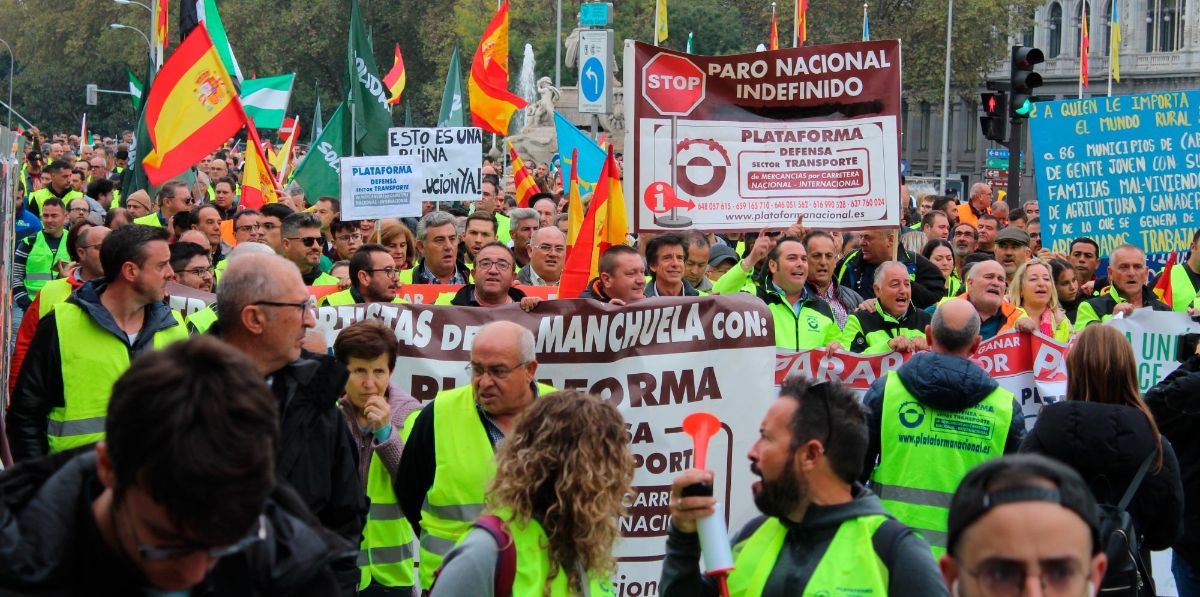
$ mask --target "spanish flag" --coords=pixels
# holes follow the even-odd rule
[[[505,0],[484,33],[473,60],[469,82],[470,106],[474,125],[494,133],[507,136],[510,121],[514,112],[527,106],[528,102],[508,91],[508,62],[509,2]]]
[[[514,180],[514,184],[518,203],[518,207],[525,208],[530,207],[530,200],[539,190],[532,173],[520,158],[512,144],[506,141],[510,152]]]
[[[569,183],[568,218],[568,228],[567,239],[568,255],[576,243],[585,215],[583,211],[581,196],[581,181],[578,174],[578,148],[573,148],[570,177]]]
[[[1082,28],[1081,35],[1081,82],[1084,87],[1089,87],[1089,60],[1090,40],[1087,21],[1088,17],[1086,10],[1082,10],[1081,15],[1081,24]]]
[[[273,152],[269,152],[267,158],[269,162],[275,169],[277,173],[277,180],[281,183],[286,180],[287,172],[294,150],[295,140],[297,135],[293,135],[288,136],[278,153]]]
[[[406,71],[399,45],[395,45],[395,60],[393,68],[389,72],[382,80],[383,84],[388,90],[391,97],[388,101],[388,104],[393,105],[400,103],[401,96],[406,84]]]
[[[796,13],[795,24],[796,28],[795,37],[796,47],[800,47],[804,46],[806,40],[807,20],[807,0],[796,0]]]
[[[145,115],[150,147],[142,163],[150,185],[157,186],[190,168],[238,132],[247,122],[235,87],[204,27],[199,25],[177,48],[154,80],[145,97]]]
[[[156,0],[156,11],[154,11],[155,23],[155,29],[153,35],[157,61],[160,65],[164,57],[164,52],[169,40],[169,30],[168,26],[169,12],[168,8],[169,4],[169,0]]]
[[[241,207],[258,209],[268,203],[274,203],[278,201],[276,182],[272,177],[263,151],[262,144],[258,136],[256,127],[250,121],[248,128],[247,150],[242,178],[242,190],[240,203]]]
[[[779,50],[779,45],[777,25],[776,15],[773,11],[772,16],[772,24],[770,36],[770,50]]]
[[[601,254],[611,246],[625,243],[628,232],[628,224],[619,172],[610,146],[602,175],[579,231],[574,248],[566,261],[560,282],[559,299],[576,299],[591,280],[598,276],[598,266]]]
[[[1173,252],[1169,255],[1167,263],[1161,271],[1153,288],[1153,291],[1160,300],[1170,306],[1174,307],[1171,284],[1172,270],[1176,266],[1177,256],[1177,252]]]

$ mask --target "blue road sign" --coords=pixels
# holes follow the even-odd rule
[[[595,102],[600,100],[604,91],[607,76],[602,62],[597,56],[591,56],[585,63],[581,72],[580,81],[580,86],[585,97],[590,102]]]

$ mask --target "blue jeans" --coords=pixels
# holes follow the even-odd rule
[[[1194,567],[1181,558],[1177,552],[1172,554],[1172,571],[1180,597],[1200,597],[1200,570]]]

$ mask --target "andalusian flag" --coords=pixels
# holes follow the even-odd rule
[[[667,0],[656,0],[655,23],[655,46],[668,38],[669,29],[668,27]]]
[[[513,177],[518,207],[524,208],[529,207],[532,196],[539,192],[539,188],[536,183],[533,175],[517,153],[511,142],[507,142],[511,160],[511,165],[513,172]]]
[[[151,186],[157,186],[190,168],[225,142],[247,124],[246,116],[235,90],[234,82],[226,70],[205,28],[201,26],[196,28],[178,47],[159,73],[147,93],[145,114],[148,139],[138,139],[138,152],[146,151],[142,164]]]
[[[253,119],[259,128],[276,129],[280,128],[286,115],[295,77],[294,73],[279,76],[249,79],[242,82],[241,89],[241,101],[249,117]]]
[[[351,0],[351,20],[349,30],[344,88],[346,92],[345,138],[347,154],[354,156],[382,156],[388,153],[388,129],[393,126],[390,108],[379,74],[360,9],[358,0]]]
[[[460,63],[458,42],[456,41],[449,66],[437,123],[437,127],[462,127],[466,126],[462,88]]]
[[[601,254],[611,246],[625,243],[628,232],[628,224],[619,171],[610,147],[602,176],[576,238],[575,249],[567,259],[560,281],[558,298],[577,298],[586,287],[589,281],[598,276],[598,266]]]
[[[208,31],[213,43],[221,57],[227,71],[240,84],[244,79],[231,47],[216,5],[216,0],[195,0],[198,19]],[[192,0],[181,0],[185,2]]]
[[[144,86],[142,82],[133,74],[131,70],[127,69],[127,72],[129,91],[133,107],[135,110],[139,110],[141,106]]]
[[[340,160],[344,154],[343,137],[343,105],[339,105],[326,123],[316,142],[311,144],[307,153],[296,166],[292,180],[304,189],[307,202],[312,205],[322,196],[340,197]]]
[[[265,204],[278,202],[277,184],[271,175],[261,142],[257,134],[255,123],[251,121],[248,126],[248,136],[247,149],[242,177],[242,190],[239,205],[245,208],[259,209]]]
[[[394,65],[390,72],[383,79],[383,84],[388,90],[391,96],[387,103],[394,105],[399,103],[406,84],[406,71],[399,45],[395,45],[395,60]]]
[[[1120,83],[1119,47],[1121,40],[1121,25],[1119,19],[1118,6],[1119,2],[1113,2],[1112,7],[1112,20],[1110,24],[1111,29],[1110,66],[1110,74],[1113,79]]]
[[[514,112],[527,106],[528,102],[508,91],[509,23],[509,0],[505,0],[485,31],[473,60],[469,81],[470,107],[474,125],[500,135],[507,135],[510,121]]]
[[[686,53],[691,54],[693,53],[693,32],[689,32],[686,48]]]

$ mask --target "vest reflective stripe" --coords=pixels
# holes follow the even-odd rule
[[[506,521],[516,550],[517,560],[517,567],[512,589],[512,597],[541,597],[546,594],[544,588],[551,572],[547,546],[548,538],[540,524],[531,518],[526,524],[515,520],[507,513],[500,513],[501,518]],[[583,597],[611,597],[615,595],[614,588],[606,574],[595,574],[587,573],[587,584],[583,588]],[[568,589],[567,575],[560,566],[550,586],[549,596],[554,597],[567,597],[573,595]]]
[[[482,514],[485,501],[485,486],[495,474],[494,450],[478,413],[471,385],[438,393],[433,402],[436,469],[434,481],[422,506],[421,522],[419,578],[422,589],[428,590],[432,583],[434,573],[440,566],[445,556],[468,531],[472,522]],[[543,395],[557,391],[552,387],[538,383],[539,394]]]
[[[369,514],[363,530],[363,537],[357,562],[362,571],[359,589],[364,589],[373,582],[388,587],[412,587],[415,581],[413,530],[399,508],[393,487],[392,478],[378,454],[372,454],[368,472],[366,494],[370,502]]]
[[[55,307],[55,319],[61,354],[64,406],[52,409],[48,417],[47,430],[49,450],[54,453],[97,442],[104,438],[104,422],[113,383],[128,369],[130,363],[128,347],[125,342],[103,328],[78,305],[64,301]],[[173,341],[186,339],[187,333],[180,324],[155,333],[152,342],[155,349],[160,349]]]
[[[821,597],[833,595],[876,596],[883,597],[888,595],[889,572],[876,553],[872,541],[874,533],[888,518],[883,515],[870,515],[843,521],[801,594],[806,597]],[[735,567],[728,577],[729,593],[731,597],[757,597],[762,595],[770,575],[775,566],[787,535],[787,528],[775,518],[768,518],[750,538],[735,547]]]
[[[1197,290],[1192,284],[1187,269],[1186,262],[1176,264],[1171,268],[1170,277],[1170,284],[1172,303],[1172,309],[1177,312],[1186,312],[1188,308],[1192,306],[1197,297]]]
[[[948,509],[952,495],[965,474],[975,466],[990,459],[1002,456],[1013,415],[1013,393],[998,387],[977,405],[957,412],[937,410],[920,403],[904,386],[895,371],[889,371],[886,377],[882,407],[881,459],[871,478],[871,490],[877,494],[884,506],[899,520],[917,530],[932,546],[935,559],[945,553]]]
[[[51,250],[45,239],[44,232],[39,232],[34,236],[25,239],[26,245],[31,247],[26,263],[24,286],[31,299],[50,281],[57,278],[57,273],[54,267],[58,252],[66,249],[65,239],[60,239],[58,250]]]
[[[52,311],[55,305],[64,301],[68,298],[75,288],[67,278],[52,281],[47,283],[38,294],[39,309],[38,316],[39,320],[45,317],[48,313]]]

